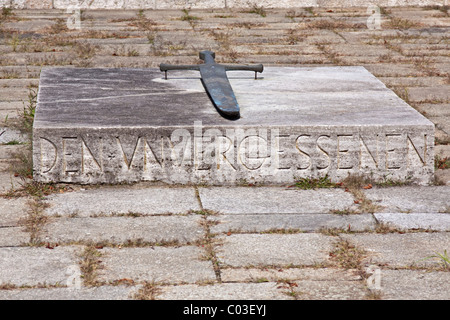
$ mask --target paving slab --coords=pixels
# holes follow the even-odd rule
[[[277,187],[216,187],[214,188],[199,188],[199,193],[202,204],[204,208],[216,211],[225,214],[288,214],[311,213],[328,213],[332,210],[344,210],[350,207],[353,203],[353,198],[350,193],[347,193],[340,189],[295,190],[295,188]]]
[[[443,116],[448,117],[450,116],[450,103],[434,104],[422,103],[416,105],[416,109],[428,116],[435,117]]]
[[[412,87],[408,88],[408,96],[409,100],[413,102],[436,101],[441,101],[446,102],[450,101],[450,96],[448,86],[436,86],[430,87]]]
[[[366,298],[367,290],[364,284],[360,281],[349,281],[331,280],[319,281],[304,280],[293,282],[297,285],[294,290],[298,296],[298,299],[303,300],[362,300]]]
[[[101,217],[95,218],[62,218],[54,220],[45,226],[45,231],[42,236],[44,240],[54,243],[89,242],[102,242],[114,244],[122,244],[139,242],[156,244],[171,243],[185,244],[194,242],[202,237],[204,232],[199,223],[199,218],[195,216],[152,216],[148,217],[109,217],[105,218]]]
[[[429,116],[429,118],[436,126],[436,128],[440,129],[447,133],[447,135],[450,134],[450,119],[446,118],[448,117],[436,116]]]
[[[297,280],[302,281],[306,280],[311,281],[356,281],[360,280],[360,276],[356,274],[355,270],[348,270],[332,268],[294,268],[221,268],[221,278],[223,282],[276,282],[284,280],[292,281]]]
[[[354,231],[366,231],[375,229],[376,225],[376,220],[369,214],[346,215],[328,214],[258,214],[226,215],[214,216],[214,220],[220,223],[210,227],[211,232],[216,233],[225,233],[229,232],[238,233],[246,233],[265,232],[277,230],[297,230],[301,232],[317,232],[324,228],[342,229]]]
[[[364,66],[372,73],[378,77],[407,77],[424,76],[425,74],[417,70],[414,65],[410,63],[408,64],[400,64],[381,63],[377,63]]]
[[[279,285],[275,282],[268,282],[264,283],[225,283],[210,285],[189,285],[167,286],[162,288],[162,293],[157,298],[161,300],[289,300],[293,299],[276,287]]]
[[[42,284],[52,285],[65,284],[69,276],[68,271],[70,266],[77,265],[76,248],[70,247],[56,247],[53,249],[49,249],[42,247],[9,247],[7,248],[0,248],[0,283],[5,284],[12,284],[18,286],[26,285],[31,286]]]
[[[3,159],[3,154],[7,154],[9,152],[10,155],[16,151],[15,149],[19,149],[24,146],[16,145],[17,146],[8,145],[1,145],[1,144],[5,144],[13,142],[24,143],[28,141],[27,137],[23,134],[20,131],[5,127],[0,127],[0,149],[2,149],[0,153]]]
[[[15,177],[14,173],[13,173],[8,170],[9,171],[0,171],[0,194],[5,194],[12,190],[19,189],[20,189],[24,182],[20,177]],[[9,163],[5,165],[4,165],[0,163],[1,168],[7,168],[11,167]]]
[[[23,231],[23,228],[19,227],[0,227],[0,247],[5,247],[20,246],[24,244],[29,242],[30,238],[29,234]]]
[[[0,290],[0,300],[131,300],[136,288],[128,286],[100,286],[98,287],[86,288],[84,287],[77,289],[73,287],[57,288],[19,289],[7,290]]]
[[[187,213],[191,210],[201,210],[196,198],[194,188],[172,188],[158,187],[138,188],[128,187],[106,188],[101,187],[97,189],[89,189],[61,194],[55,194],[48,196],[46,200],[51,206],[44,212],[49,215],[86,217],[100,215],[111,215],[130,214],[134,213],[143,215],[172,214],[183,214]]]
[[[0,227],[9,226],[17,226],[19,221],[27,216],[27,212],[29,208],[28,205],[29,198],[25,197],[15,198],[10,198],[0,197]]]
[[[328,254],[333,248],[332,243],[333,239],[324,235],[312,233],[304,234],[235,234],[223,237],[223,245],[219,247],[217,255],[221,263],[225,266],[237,267],[254,266],[264,266],[277,265],[281,266],[294,265],[309,266],[328,262]]]
[[[379,291],[383,300],[450,300],[450,272],[432,272],[420,270],[389,270],[381,269],[381,288]]]
[[[450,186],[450,170],[448,169],[439,169],[435,171],[436,181],[444,185],[449,186]]]
[[[448,213],[374,213],[375,218],[379,223],[383,223],[388,224],[396,228],[405,230],[416,229],[422,229],[436,231],[441,231],[446,232],[450,231],[450,212]]]
[[[366,197],[378,205],[383,207],[379,212],[391,213],[395,212],[412,213],[434,213],[447,212],[450,207],[450,188],[447,186],[431,186],[427,187],[413,186],[406,186],[404,187],[373,188],[369,190],[365,190]]]
[[[184,246],[180,247],[160,247],[126,248],[119,249],[111,248],[105,248],[101,250],[102,254],[102,262],[105,267],[99,279],[109,281],[117,280],[125,278],[137,281],[153,281],[167,283],[191,283],[209,281],[215,281],[216,277],[211,262],[202,259],[203,252],[198,247],[190,246]]]
[[[448,250],[448,246],[450,242],[450,233],[446,232],[427,233],[423,232],[418,233],[392,234],[341,234],[341,237],[360,247],[368,252],[368,256],[366,260],[368,264],[376,264],[392,268],[401,267],[408,268],[412,266],[437,268],[441,265],[439,259],[425,259],[437,253],[444,254],[444,250]]]

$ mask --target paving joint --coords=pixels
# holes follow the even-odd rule
[[[449,270],[443,258],[450,234],[449,169],[436,170],[436,180],[448,186],[397,185],[386,180],[387,189],[373,183],[372,189],[362,189],[370,183],[360,185],[352,194],[343,188],[307,190],[269,186],[258,188],[235,186],[224,188],[200,185],[172,186],[144,183],[132,186],[28,185],[8,171],[19,145],[5,145],[22,141],[10,125],[0,129],[0,165],[0,299],[190,299],[394,299],[449,299]],[[449,20],[438,10],[389,8],[389,14],[383,13],[382,30],[368,30],[359,27],[330,29],[308,28],[305,19],[336,18],[353,25],[367,19],[365,8],[330,12],[315,7],[313,15],[303,10],[289,19],[285,10],[267,9],[267,18],[235,11],[233,18],[218,18],[205,11],[190,10],[189,14],[203,18],[192,24],[179,20],[183,11],[144,11],[144,16],[159,23],[147,30],[136,19],[137,11],[114,12],[116,22],[104,18],[104,12],[84,11],[86,27],[82,32],[63,30],[56,35],[43,30],[60,28],[48,17],[61,18],[61,14],[51,10],[44,16],[26,18],[34,11],[14,11],[22,20],[6,20],[0,27],[8,37],[1,41],[0,51],[6,55],[0,66],[0,118],[21,119],[15,110],[23,107],[29,88],[36,90],[41,64],[56,65],[70,62],[77,66],[146,68],[157,67],[159,63],[197,63],[197,51],[186,47],[186,38],[192,39],[192,46],[198,49],[211,42],[223,62],[256,63],[260,61],[272,66],[324,66],[333,61],[317,49],[319,45],[341,65],[363,65],[401,98],[436,124],[436,150],[442,159],[450,156],[447,148],[450,129],[446,110],[448,99],[448,63],[445,32]],[[82,284],[80,290],[73,290],[66,280],[77,273],[68,273],[68,266],[79,266],[80,260],[76,254],[90,245],[103,254],[94,287]],[[363,249],[370,254],[356,269],[337,268],[328,258],[335,242],[346,240],[350,246]],[[424,26],[401,30],[387,22],[395,17],[395,24],[420,21]],[[33,205],[39,207],[41,201],[52,205],[42,212],[49,220],[29,213]],[[36,222],[35,231],[25,231],[22,222],[28,218]],[[378,273],[381,278],[381,290],[371,287],[374,283]],[[375,210],[363,210],[362,204],[377,206]],[[31,42],[27,40],[31,34],[41,35]]]

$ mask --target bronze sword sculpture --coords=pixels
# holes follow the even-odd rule
[[[215,62],[215,53],[210,51],[201,51],[199,54],[200,59],[204,60],[204,64],[194,65],[178,65],[160,64],[160,70],[165,72],[165,79],[167,79],[167,70],[193,70],[200,71],[202,82],[209,96],[219,113],[225,118],[232,120],[238,119],[240,116],[240,111],[238,103],[231,86],[227,77],[226,71],[236,70],[249,71],[255,71],[255,79],[257,79],[257,72],[262,73],[263,71],[263,64],[253,65],[237,65],[219,64]]]

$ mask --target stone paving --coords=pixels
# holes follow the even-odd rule
[[[367,29],[367,8],[329,9],[324,8],[266,9],[264,15],[243,10],[83,11],[81,30],[68,29],[66,23],[69,14],[59,10],[31,10],[3,11],[0,26],[0,250],[0,299],[282,299],[399,299],[450,299],[450,269],[447,253],[450,241],[450,189],[449,36],[450,16],[441,8],[383,8],[381,30]],[[170,186],[147,183],[114,186],[52,185],[34,183],[30,180],[29,121],[39,83],[40,70],[47,66],[98,67],[157,67],[161,62],[190,64],[199,62],[197,56],[202,48],[217,51],[217,62],[261,63],[272,66],[362,65],[436,125],[436,179],[433,185],[400,184],[389,179],[377,185],[362,181],[306,190],[294,185],[254,186],[246,184],[230,187],[208,186]]]

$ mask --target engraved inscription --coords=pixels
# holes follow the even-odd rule
[[[79,141],[77,137],[63,137],[62,140],[63,152],[62,156],[63,166],[62,165],[64,174],[69,175],[76,174],[79,172],[81,164],[80,160],[82,155],[81,146]]]
[[[396,170],[400,169],[402,164],[404,161],[404,153],[405,145],[403,136],[400,134],[387,134],[385,138],[386,144],[386,169],[392,169]]]
[[[311,143],[312,144],[313,143],[310,135],[301,135],[296,139],[295,146],[297,150],[301,156],[298,160],[297,158],[297,164],[296,168],[299,170],[305,170],[311,167],[312,161],[311,157],[312,151]]]
[[[46,173],[50,171],[54,168],[56,163],[58,159],[57,147],[53,142],[48,139],[41,137],[40,140],[40,146],[41,150],[40,155],[40,169],[41,173]]]
[[[378,141],[379,139],[377,134],[374,139],[369,137],[364,137],[360,136],[359,139],[360,144],[359,163],[359,169],[363,168],[367,168],[378,169],[379,165],[379,148]]]
[[[321,135],[317,140],[316,144],[317,148],[319,151],[319,156],[316,161],[317,162],[316,167],[317,169],[322,170],[327,169],[331,163],[331,160],[329,155],[329,151],[332,144],[332,142],[330,136],[326,135]]]
[[[134,180],[158,180],[167,178],[175,171],[183,182],[189,182],[190,177],[201,177],[207,179],[210,174],[225,179],[244,179],[245,175],[271,177],[282,175],[293,177],[304,176],[330,175],[341,178],[350,174],[367,173],[374,174],[378,177],[388,176],[393,177],[410,174],[424,167],[423,172],[432,172],[432,154],[429,150],[430,136],[426,134],[400,132],[352,133],[291,132],[287,129],[274,128],[268,129],[255,129],[205,128],[201,127],[190,130],[186,128],[177,128],[171,132],[141,131],[128,135],[107,135],[89,134],[81,136],[39,137],[40,150],[36,155],[40,161],[39,175],[57,175],[68,181],[76,181],[76,177],[103,177],[117,176],[118,181],[132,176]]]
[[[102,171],[103,170],[101,162],[100,162],[102,158],[101,154],[97,154],[95,157],[93,152],[87,144],[84,139],[81,138],[81,167],[82,173],[87,173],[91,172]],[[101,146],[100,149],[101,151]]]

